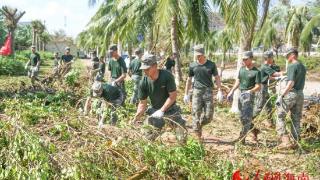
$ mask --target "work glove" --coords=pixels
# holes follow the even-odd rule
[[[283,97],[282,96],[278,96],[278,97],[275,104],[277,105],[275,106],[281,106],[283,99]]]
[[[158,110],[152,114],[151,117],[158,118],[162,118],[164,114],[165,113],[160,110]]]
[[[39,69],[39,67],[37,66],[33,69],[37,72]]]
[[[183,100],[185,104],[188,104],[189,103],[189,99],[190,99],[189,95],[186,94],[186,96],[185,94]]]
[[[117,86],[117,84],[114,80],[111,84],[113,86]]]
[[[281,77],[274,77],[275,80],[278,81],[282,79]]]
[[[222,92],[223,91],[219,90],[216,97],[217,101],[221,103],[222,102],[224,97]]]

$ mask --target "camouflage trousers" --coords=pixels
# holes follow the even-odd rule
[[[194,88],[192,94],[192,108],[193,130],[196,131],[201,131],[202,127],[207,124],[208,124],[212,121],[214,109],[213,102],[212,88],[204,88],[202,89]]]
[[[144,128],[144,133],[148,139],[153,140],[159,135],[161,135],[159,133],[164,126],[165,126],[165,120],[169,120],[166,122],[168,122],[170,126],[175,128],[176,133],[178,141],[179,140],[184,140],[186,135],[184,132],[185,130],[186,121],[182,118],[181,114],[181,110],[179,106],[175,105],[172,105],[164,114],[163,118],[159,118],[151,117],[152,114],[157,111],[157,109],[150,107],[147,109],[146,114],[150,116],[146,119],[145,124],[150,126],[153,128]]]
[[[115,100],[110,101],[111,105],[112,105],[111,107],[110,120],[110,124],[115,125],[118,119],[117,113],[116,112],[116,108],[122,106],[123,102],[123,100],[124,96],[122,92],[120,92],[120,97]]]
[[[241,90],[240,96],[238,102],[239,109],[240,113],[240,120],[242,125],[242,129],[240,133],[240,136],[245,136],[254,126],[252,122],[253,116],[253,111],[255,95],[252,93],[248,93],[243,90]]]
[[[125,87],[125,84],[123,80],[122,82],[118,83],[117,82],[117,87],[120,88],[121,91],[123,95],[123,101],[121,105],[124,105],[127,95]],[[111,82],[115,81],[117,78],[111,78]]]
[[[110,111],[107,111],[108,112],[110,112],[110,118],[108,123],[112,125],[116,125],[118,118],[117,114],[116,109],[122,105],[123,99],[123,95],[120,91],[120,97],[114,100],[108,102],[104,102],[100,100],[101,101],[97,102],[96,109],[97,109],[97,113],[100,117],[99,118],[99,124],[104,124],[105,121],[106,111],[105,112],[106,108],[110,108]]]
[[[35,81],[35,80],[39,80],[37,76],[38,76],[39,70],[38,68],[38,71],[36,66],[30,66],[30,67],[28,71],[28,76],[31,80],[31,84],[34,85]]]
[[[282,104],[278,107],[277,108],[277,132],[279,136],[281,136],[287,134],[286,127],[286,121],[285,121],[288,111],[289,113],[290,110],[292,123],[291,124],[291,133],[293,137],[296,141],[300,139],[300,121],[302,117],[302,113],[304,100],[304,96],[303,91],[290,91],[283,99]]]
[[[132,104],[136,104],[138,100],[138,92],[140,80],[142,79],[142,76],[136,75],[132,75],[132,79],[134,83],[134,87],[132,96],[130,100],[131,105]]]
[[[38,71],[36,66],[30,66],[30,68],[28,70],[28,77],[33,78],[38,76],[39,69]]]
[[[268,120],[272,122],[272,107],[270,99],[269,100],[270,96],[268,90],[268,86],[263,84],[260,91],[257,94],[256,92],[255,103],[253,116],[254,118],[257,117],[264,109],[264,112],[266,112],[268,116]]]

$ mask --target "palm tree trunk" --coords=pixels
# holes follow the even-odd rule
[[[128,54],[130,62],[131,62],[132,56],[132,52],[133,52],[132,48],[132,44],[130,41],[128,44]]]
[[[121,57],[122,53],[122,45],[120,40],[118,38],[118,45],[117,43],[118,47],[118,52]]]
[[[35,44],[35,45],[37,52],[39,50],[38,47],[38,43],[39,39],[38,38],[38,34],[37,32],[35,38],[36,36],[35,41],[36,39]]]
[[[151,53],[153,46],[153,28],[151,27],[149,28],[148,37],[148,43],[147,41],[148,46],[147,44],[148,49],[147,49],[149,53]]]
[[[14,36],[15,29],[13,29],[9,30],[9,31],[11,35],[11,47],[12,55],[14,55],[14,53],[15,47],[14,49],[15,45],[14,47],[15,43],[15,34]]]
[[[36,45],[36,32],[33,28],[32,37],[32,45]]]
[[[182,81],[182,75],[181,66],[180,57],[178,41],[177,26],[177,15],[175,15],[172,17],[171,26],[171,35],[172,49],[172,53],[176,54],[176,58],[175,73],[175,77],[176,85],[179,86],[181,81]]]
[[[220,74],[219,74],[221,81],[222,79],[222,74],[225,68],[225,63],[226,55],[226,51],[224,51],[223,54],[223,58],[220,65]]]

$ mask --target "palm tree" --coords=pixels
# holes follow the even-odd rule
[[[307,17],[308,8],[304,6],[302,7],[293,7],[289,12],[289,17],[286,29],[287,45],[288,46],[297,48],[299,47],[300,37],[302,31],[306,23],[308,22]]]
[[[312,17],[306,24],[301,33],[300,40],[300,42],[304,52],[310,51],[311,44],[313,39],[313,37],[318,36],[319,38],[319,29],[318,29],[320,26],[320,10],[319,6],[311,6],[310,13],[311,13],[310,16]],[[320,42],[320,37],[319,39],[317,44],[319,44]],[[318,5],[315,1],[314,5]],[[319,3],[320,5],[320,2],[318,2]],[[312,3],[311,5],[313,5]]]
[[[31,21],[32,33],[32,45],[36,45],[36,36],[38,35],[36,35],[38,27],[38,21],[40,20],[33,20],[35,21]]]
[[[44,24],[40,21],[39,26],[38,24],[37,35],[37,41],[36,46],[38,51],[39,50],[40,52],[43,42],[42,44],[41,37],[42,35],[45,30],[45,28]]]
[[[190,36],[193,41],[198,43],[205,39],[208,28],[208,18],[209,6],[206,0],[199,0],[195,1],[187,0],[183,1],[169,0],[158,0],[160,1],[153,0],[149,1],[139,0],[130,0],[126,1],[108,1],[103,4],[105,11],[100,17],[95,16],[92,20],[91,27],[106,27],[104,33],[104,37],[112,37],[112,41],[116,41],[120,40],[124,45],[128,42],[133,41],[138,33],[142,33],[144,36],[148,34],[149,44],[149,48],[151,48],[150,44],[154,44],[154,34],[161,32],[168,27],[170,28],[171,52],[177,54],[176,65],[176,82],[181,82],[182,78],[180,56],[181,43],[184,36]],[[149,51],[153,51],[155,46],[153,46]],[[102,13],[98,11],[97,15]],[[124,38],[125,44],[123,41]]]
[[[21,12],[18,12],[18,10],[16,8],[14,9],[7,6],[3,6],[0,10],[5,17],[5,23],[4,21],[6,28],[7,26],[8,31],[11,35],[12,39],[11,47],[12,51],[13,54],[14,52],[14,33],[17,27],[17,25],[22,16],[25,14],[25,11]]]
[[[46,45],[51,41],[51,37],[49,33],[46,31],[44,31],[40,36],[41,46],[41,50],[44,51],[46,50]]]
[[[219,74],[222,79],[222,74],[225,67],[226,54],[229,49],[233,47],[232,46],[234,39],[233,31],[230,29],[226,28],[224,29],[218,33],[218,37],[217,39],[218,45],[221,49],[223,53],[223,57],[220,66],[220,74]]]
[[[39,20],[35,20],[31,22],[31,24],[33,31],[33,35],[32,44],[35,45],[37,50],[41,50],[42,44],[41,38],[42,34],[45,30],[45,25]]]
[[[285,29],[287,21],[288,13],[288,7],[283,5],[278,5],[271,9],[271,11],[267,17],[263,26],[256,33],[254,39],[254,45],[256,46],[263,45],[264,50],[267,50],[271,48],[276,52],[276,56],[278,57],[278,53],[279,49],[283,44],[285,40],[284,38],[286,33],[284,29]]]

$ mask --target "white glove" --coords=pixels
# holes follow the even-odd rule
[[[26,64],[25,67],[26,71],[28,68],[28,64]]]
[[[111,84],[112,86],[116,86],[117,85],[115,81],[114,80]]]
[[[36,71],[40,70],[39,69],[39,67],[37,66],[33,69]]]
[[[220,90],[219,90],[216,97],[217,101],[221,103],[223,101],[224,95],[223,97],[223,92]]]
[[[275,77],[273,78],[277,81],[282,79],[282,77]]]
[[[163,113],[160,109],[158,110],[151,115],[151,117],[158,118],[162,118],[164,114],[164,111]]]
[[[189,99],[190,99],[189,95],[186,94],[186,96],[185,94],[183,100],[185,104],[188,104],[189,103]]]

